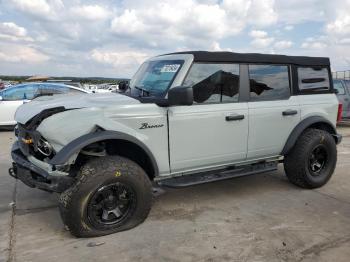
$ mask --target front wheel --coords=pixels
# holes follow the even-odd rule
[[[145,220],[151,208],[152,196],[152,186],[148,177],[141,167],[129,159],[117,156],[108,156],[95,159],[84,165],[79,173],[77,182],[70,188],[61,194],[59,204],[60,213],[64,223],[73,235],[79,237],[93,237],[105,235],[133,228]]]
[[[304,188],[317,188],[322,186],[328,182],[334,172],[337,160],[337,153],[336,144],[333,137],[327,132],[323,130],[313,129],[310,128],[304,131],[289,154],[285,156],[284,167],[286,174],[290,182]]]

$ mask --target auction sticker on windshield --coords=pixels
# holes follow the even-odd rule
[[[180,64],[167,64],[169,65],[164,65],[161,70],[161,72],[168,73],[172,73],[177,72],[178,68],[179,70]]]

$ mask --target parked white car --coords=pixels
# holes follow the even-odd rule
[[[0,91],[0,127],[11,127],[17,124],[14,118],[15,113],[18,107],[25,103],[29,102],[33,99],[37,97],[46,95],[63,94],[88,93],[88,91],[82,89],[67,85],[54,83],[30,83],[20,84]]]

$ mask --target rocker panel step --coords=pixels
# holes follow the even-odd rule
[[[158,185],[162,186],[174,188],[179,188],[206,183],[239,177],[249,175],[266,172],[277,170],[278,161],[274,162],[267,162],[247,165],[245,166],[232,167],[223,169],[204,172],[192,174],[183,175],[158,181]]]

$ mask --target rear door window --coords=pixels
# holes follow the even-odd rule
[[[289,67],[286,65],[249,65],[250,89],[250,101],[263,101],[276,100],[289,99],[290,95]]]
[[[298,67],[297,71],[298,73],[298,80],[299,90],[302,91],[314,92],[328,90],[330,89],[329,73],[327,68],[317,67]]]
[[[69,89],[67,86],[61,85],[45,84],[41,84],[40,87],[40,95],[42,96],[49,95],[61,94],[66,93],[70,90]]]

